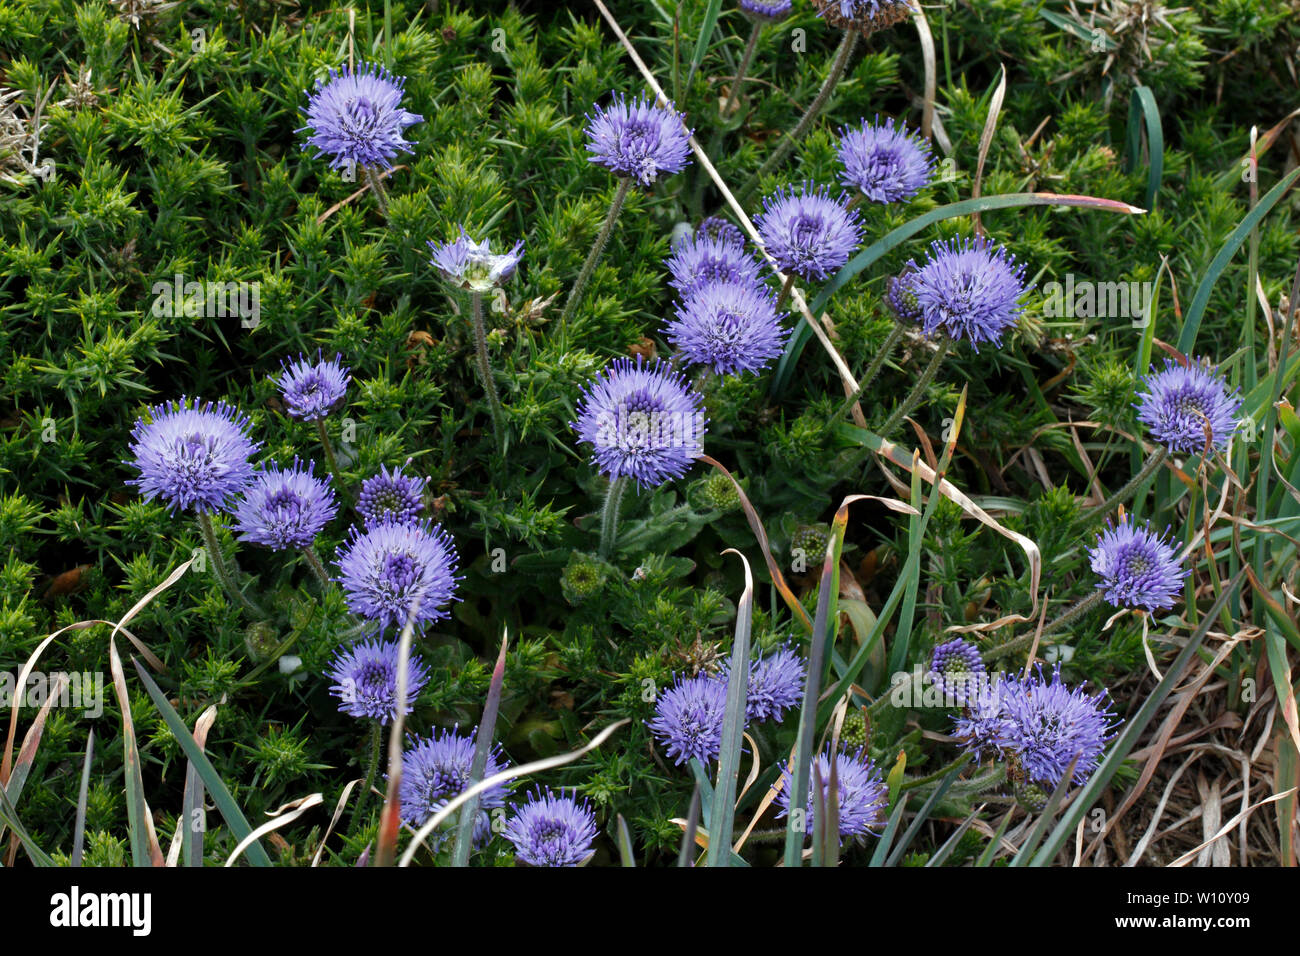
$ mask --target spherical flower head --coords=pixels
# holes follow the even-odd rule
[[[726,684],[713,676],[704,675],[686,679],[679,679],[672,688],[657,697],[654,719],[646,724],[676,764],[681,765],[694,758],[706,765],[719,755],[722,727],[726,704]]]
[[[389,521],[361,532],[355,525],[347,542],[338,549],[339,582],[352,612],[374,623],[381,630],[390,626],[399,628],[404,625],[416,599],[420,599],[414,625],[420,630],[428,623],[448,617],[447,605],[456,598],[458,557],[453,541],[441,526],[427,523],[398,523]]]
[[[982,686],[979,692],[967,698],[962,715],[955,720],[954,734],[960,741],[963,749],[971,753],[978,759],[1000,755],[1007,739],[1014,728],[1003,709],[1002,703],[1005,690],[1005,681],[1000,678]]]
[[[921,320],[921,311],[913,284],[916,270],[908,266],[900,275],[888,279],[886,285],[885,301],[890,310],[900,322],[916,322]]]
[[[399,646],[397,642],[375,639],[339,648],[327,672],[334,682],[329,692],[340,700],[339,710],[354,717],[374,719],[385,725],[395,715],[397,707],[397,687]],[[410,713],[421,690],[428,681],[428,672],[419,657],[412,653],[408,659],[405,713]]]
[[[912,199],[929,181],[933,170],[934,160],[930,146],[916,134],[901,127],[895,128],[891,117],[881,123],[871,123],[864,119],[857,129],[843,128],[837,153],[843,169],[840,179],[845,186],[859,190],[870,201],[881,204],[897,203]]]
[[[613,361],[585,390],[580,400],[576,420],[571,425],[581,441],[592,445],[594,465],[611,480],[621,477],[632,477],[643,487],[656,487],[683,474],[702,453],[707,422],[701,396],[689,386],[684,377],[659,360],[648,364],[638,355],[635,362],[626,358]]]
[[[330,168],[339,169],[357,166],[388,169],[400,152],[412,153],[411,145],[402,136],[407,127],[422,121],[423,117],[405,110],[401,105],[405,78],[394,76],[378,65],[361,63],[355,70],[346,65],[341,72],[331,70],[328,81],[317,80],[314,92],[309,92],[305,126],[296,131],[312,133],[301,148],[315,147],[317,156],[328,155]]]
[[[786,18],[792,10],[792,0],[739,0],[739,7],[742,13],[753,22],[764,25],[777,22]]]
[[[1209,432],[1208,445],[1221,452],[1241,422],[1236,418],[1243,402],[1235,390],[1230,393],[1226,384],[1209,363],[1199,359],[1185,366],[1167,358],[1164,369],[1144,377],[1136,406],[1139,420],[1146,425],[1153,438],[1173,452],[1200,453],[1207,449],[1207,427]]]
[[[1174,545],[1166,536],[1155,533],[1148,524],[1134,525],[1126,514],[1116,526],[1109,526],[1098,537],[1096,546],[1089,550],[1091,567],[1099,576],[1097,587],[1103,591],[1108,602],[1115,608],[1143,608],[1153,611],[1173,606],[1189,572],[1183,568]]]
[[[1016,324],[1022,310],[1019,300],[1025,291],[1024,268],[1004,249],[982,237],[977,239],[934,243],[928,260],[921,266],[909,263],[916,271],[910,281],[910,291],[915,295],[923,329],[928,336],[940,332],[956,339],[966,339],[976,352],[981,343],[990,342],[1000,345],[1003,333]]]
[[[448,801],[463,792],[469,784],[476,744],[477,729],[468,735],[460,735],[456,729],[445,729],[426,738],[412,738],[402,757],[402,776],[399,789],[402,820],[413,827],[419,827],[445,806]],[[508,789],[503,785],[497,785],[480,793],[478,800],[480,812],[475,824],[474,843],[485,843],[491,832],[489,811],[504,806]],[[507,766],[499,746],[494,746],[489,750],[482,780],[504,771]]]
[[[508,253],[492,254],[489,239],[476,244],[460,227],[460,237],[450,242],[441,243],[427,242],[433,254],[430,262],[450,283],[458,288],[480,293],[487,292],[501,284],[513,275],[522,258],[523,240],[519,240]]]
[[[1049,788],[1059,785],[1074,760],[1073,782],[1084,784],[1097,765],[1106,743],[1114,736],[1114,714],[1107,709],[1107,692],[1088,695],[1079,687],[1070,689],[1061,681],[1059,664],[1054,670],[1050,681],[1044,680],[1040,664],[1036,673],[1024,679],[1008,678],[1003,681],[1002,709],[1011,726],[1004,732],[1003,748],[1013,754],[1026,777]]]
[[[233,508],[234,529],[241,540],[275,550],[307,548],[336,513],[337,507],[329,476],[322,478],[314,475],[314,463],[309,463],[304,470],[296,456],[291,467],[285,468],[273,464],[259,472]]]
[[[503,835],[514,845],[517,858],[531,866],[542,867],[575,867],[590,855],[597,832],[594,813],[588,802],[563,793],[557,795],[548,790],[536,792],[506,823]]]
[[[950,696],[958,703],[962,703],[983,689],[987,676],[986,668],[978,648],[963,639],[954,639],[935,647],[932,655],[930,673],[931,678],[942,690],[946,696]]]
[[[872,834],[884,821],[888,798],[888,790],[876,765],[860,750],[853,753],[838,752],[834,754],[837,782],[840,837],[861,838]],[[821,781],[821,803],[825,803],[830,794],[831,752],[829,746],[816,756],[811,768],[805,807],[805,832],[813,833],[815,814],[814,797],[818,773]],[[788,817],[791,799],[792,778],[788,764],[782,764],[782,786],[774,801],[779,808],[778,817]]]
[[[866,36],[906,20],[912,11],[907,0],[814,0],[819,15],[832,25],[840,29],[855,30]]]
[[[682,294],[687,294],[708,283],[729,280],[756,286],[760,280],[760,266],[745,249],[743,242],[736,242],[728,235],[713,237],[700,232],[676,242],[666,265],[672,277],[669,284]]]
[[[799,705],[802,701],[806,676],[805,660],[789,645],[784,645],[771,653],[750,663],[747,688],[746,721],[781,720],[786,711]],[[727,673],[725,668],[719,678],[725,685]]]
[[[749,280],[725,280],[705,283],[693,289],[676,309],[676,317],[668,322],[663,330],[668,340],[680,350],[686,362],[708,366],[720,375],[758,373],[781,353],[789,331],[780,323],[785,314],[777,312],[775,299],[767,288]]]
[[[796,188],[788,187],[764,199],[764,209],[755,219],[762,242],[781,270],[808,280],[824,280],[839,270],[847,261],[859,244],[861,237],[861,221],[856,211],[848,209],[845,194],[834,200],[826,187],[807,182]]]
[[[162,500],[171,511],[188,510],[200,513],[222,512],[253,478],[253,466],[248,459],[262,446],[247,434],[251,423],[239,410],[223,402],[203,403],[183,397],[179,401],[150,407],[145,418],[136,420],[129,446],[132,458],[124,462],[140,471],[139,477],[128,479],[128,483],[137,486],[145,500]]]
[[[745,242],[745,236],[738,227],[724,218],[715,216],[704,218],[696,228],[696,236],[726,241],[744,248]]]
[[[357,504],[357,510],[366,528],[371,529],[387,522],[407,524],[415,521],[424,507],[423,494],[425,479],[405,474],[401,466],[389,470],[386,466],[381,466],[380,473],[363,481]]]
[[[679,172],[689,164],[691,132],[684,127],[684,116],[671,106],[661,108],[643,94],[629,103],[623,95],[617,93],[609,107],[596,108],[594,115],[588,115],[586,130],[591,162],[605,166],[621,177],[634,179],[644,186],[651,186],[661,175]]]
[[[341,364],[341,355],[326,361],[319,352],[316,361],[311,361],[303,354],[291,363],[284,361],[278,385],[289,415],[302,421],[314,421],[326,418],[344,399],[350,379],[350,370]]]

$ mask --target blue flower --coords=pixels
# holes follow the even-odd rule
[[[386,522],[409,523],[414,522],[423,509],[423,494],[425,479],[405,474],[400,466],[391,470],[382,465],[379,473],[363,481],[356,508],[368,530]]]
[[[783,272],[789,272],[808,280],[823,280],[839,270],[847,261],[859,244],[861,237],[861,222],[857,213],[847,208],[846,198],[843,194],[837,199],[832,199],[827,188],[808,182],[797,188],[789,187],[765,198],[763,211],[754,218],[764,246]]]
[[[594,115],[588,115],[586,131],[591,162],[605,166],[621,177],[633,178],[645,186],[653,184],[661,175],[679,172],[689,164],[690,148],[689,142],[690,132],[684,126],[684,116],[671,107],[662,108],[642,94],[629,103],[623,95],[615,94],[612,104],[605,108],[597,108]]]
[[[317,361],[312,362],[303,354],[291,363],[282,362],[283,371],[278,384],[289,415],[300,420],[311,421],[325,418],[344,399],[350,379],[350,370],[341,364],[341,354],[330,360],[325,360],[318,351]]]
[[[330,157],[329,165],[337,170],[352,166],[391,168],[393,159],[401,152],[412,153],[411,144],[402,138],[405,128],[422,121],[423,117],[405,110],[401,105],[405,78],[392,75],[378,65],[361,63],[355,71],[346,65],[341,72],[330,70],[328,82],[317,80],[315,91],[309,94],[305,126],[296,131],[312,133],[302,148],[315,147],[318,156],[324,154]]]
[[[677,766],[694,758],[705,764],[717,757],[720,749],[722,726],[726,704],[726,685],[713,676],[703,675],[692,678],[678,680],[673,687],[658,696],[654,718],[647,725]]]
[[[802,701],[806,676],[806,662],[790,645],[783,645],[774,651],[751,662],[748,676],[746,706],[746,721],[781,720],[787,710],[799,705]],[[729,672],[729,661],[717,678],[725,687]]]
[[[1216,450],[1223,450],[1240,423],[1237,417],[1243,402],[1236,390],[1230,393],[1225,382],[1206,361],[1197,360],[1186,367],[1167,358],[1164,370],[1144,376],[1136,407],[1139,420],[1146,425],[1153,438],[1173,452],[1200,453],[1208,446]]]
[[[253,466],[248,459],[262,446],[248,435],[250,420],[235,408],[222,402],[203,403],[183,397],[177,402],[163,403],[148,409],[147,416],[136,421],[129,446],[133,459],[123,462],[139,470],[140,476],[126,482],[137,486],[145,500],[161,499],[173,513],[178,509],[204,513],[223,511],[253,478]]]
[[[537,792],[508,820],[503,833],[514,846],[518,860],[537,867],[575,867],[590,855],[597,832],[594,814],[588,802],[547,790]]]
[[[577,420],[571,424],[580,440],[593,446],[593,463],[610,479],[633,477],[642,487],[654,487],[681,475],[702,454],[706,423],[700,395],[688,385],[682,375],[659,361],[647,365],[639,355],[635,363],[626,358],[613,361],[584,391],[577,410]]]
[[[430,261],[451,284],[459,288],[481,293],[488,291],[502,283],[513,275],[522,257],[523,240],[519,240],[508,253],[492,254],[489,239],[476,244],[461,227],[459,237],[451,242],[435,243],[431,241],[427,243],[433,254]]]
[[[888,790],[876,765],[860,750],[854,753],[836,752],[834,758],[837,780],[839,837],[862,838],[871,834],[884,823],[888,799]],[[804,833],[814,832],[816,781],[820,775],[822,804],[830,795],[831,753],[829,745],[824,752],[817,754],[810,767],[809,784],[805,806]],[[779,808],[778,818],[789,816],[793,782],[788,764],[782,764],[781,789],[774,801]]]
[[[908,0],[813,0],[818,9],[818,15],[837,28],[857,30],[865,36],[894,25],[908,18],[912,10]]]
[[[1002,709],[1011,726],[1003,733],[1002,748],[1013,754],[1027,778],[1054,789],[1062,780],[1070,764],[1074,761],[1073,782],[1084,784],[1095,769],[1106,744],[1114,735],[1113,714],[1107,710],[1107,692],[1088,696],[1080,687],[1070,689],[1061,681],[1059,665],[1054,669],[1050,682],[1043,679],[1041,663],[1034,674],[1024,679],[1008,678],[1003,680]]]
[[[986,668],[978,649],[972,644],[960,638],[935,646],[931,660],[930,675],[946,696],[950,696],[958,703],[963,703],[975,694],[982,692],[986,678]]]
[[[870,201],[882,204],[896,203],[911,199],[928,183],[932,173],[934,162],[930,146],[916,134],[894,126],[892,118],[887,118],[883,124],[873,124],[864,119],[856,130],[846,127],[842,130],[837,157],[844,168],[840,178],[846,186],[857,189]]]
[[[397,707],[397,687],[399,644],[395,641],[385,641],[377,639],[339,648],[326,674],[335,681],[329,692],[340,699],[339,710],[354,717],[374,719],[385,725],[395,715]],[[428,672],[419,657],[413,653],[408,658],[405,713],[410,713],[420,692],[428,680]]]
[[[991,342],[1000,345],[1003,334],[1017,323],[1022,309],[1019,300],[1025,292],[1024,269],[1006,250],[981,237],[973,240],[932,243],[930,256],[923,265],[909,264],[915,271],[909,278],[905,291],[915,296],[924,332],[929,336],[939,332],[959,340],[965,338],[977,352],[980,343]]]
[[[379,629],[403,626],[417,598],[419,606],[415,621],[417,629],[449,616],[446,606],[456,597],[458,557],[452,539],[438,524],[386,522],[363,532],[354,526],[347,542],[338,549],[339,581],[351,612],[375,623]]]
[[[686,294],[707,283],[726,280],[757,284],[760,280],[760,266],[745,249],[743,241],[737,242],[729,233],[721,232],[715,238],[702,230],[677,242],[666,265],[672,277],[670,283],[679,293]]]
[[[739,0],[739,7],[742,13],[754,22],[762,24],[774,23],[784,19],[789,15],[792,9],[792,0]]]
[[[318,534],[335,515],[337,508],[329,476],[320,479],[314,475],[314,463],[309,462],[306,469],[301,468],[297,457],[288,469],[273,464],[258,473],[233,508],[234,530],[242,540],[276,550],[309,548]]]
[[[1173,543],[1164,536],[1156,534],[1147,523],[1136,527],[1125,514],[1116,527],[1109,526],[1098,537],[1096,547],[1089,549],[1091,567],[1100,577],[1097,587],[1104,591],[1106,599],[1115,608],[1145,608],[1152,611],[1173,606],[1189,572],[1183,568]]]
[[[414,827],[420,827],[445,806],[448,801],[462,793],[469,785],[478,730],[463,736],[453,729],[435,733],[426,738],[413,738],[402,755],[402,776],[399,789],[402,820]],[[505,785],[496,785],[480,793],[478,798],[479,812],[475,822],[474,839],[477,844],[485,843],[491,834],[490,811],[504,806],[507,793]],[[506,763],[498,745],[489,750],[482,780],[504,771]]]
[[[679,349],[687,363],[707,365],[720,375],[756,373],[780,355],[789,332],[780,322],[785,313],[777,313],[775,299],[767,288],[748,280],[724,280],[704,283],[692,289],[676,310],[676,318],[668,322],[663,330],[668,340]]]

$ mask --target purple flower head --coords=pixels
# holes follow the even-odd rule
[[[807,280],[823,280],[842,268],[859,244],[861,237],[861,221],[856,211],[848,209],[845,195],[832,199],[827,188],[807,182],[797,188],[788,187],[764,199],[764,211],[754,217],[762,242],[783,272],[790,272]]]
[[[1136,527],[1126,514],[1116,526],[1109,526],[1098,537],[1096,547],[1089,549],[1091,567],[1100,577],[1097,587],[1103,591],[1108,602],[1115,608],[1145,608],[1152,611],[1173,606],[1189,572],[1183,568],[1174,545],[1166,536],[1156,534],[1147,523]]]
[[[423,117],[409,112],[401,106],[405,78],[394,76],[378,65],[361,63],[355,71],[346,65],[341,72],[331,70],[328,82],[317,80],[315,92],[310,92],[306,113],[306,125],[295,132],[311,131],[302,148],[314,147],[318,155],[329,155],[329,166],[336,169],[354,166],[389,169],[399,152],[412,153],[411,145],[402,136],[407,127],[422,121]]]
[[[890,27],[906,19],[912,13],[908,0],[814,0],[821,17],[836,28],[857,30],[865,36],[869,36],[876,31]]]
[[[518,860],[537,867],[575,867],[590,855],[597,830],[594,814],[588,802],[571,796],[539,790],[508,820],[503,833],[514,846]]]
[[[774,23],[784,19],[789,15],[792,9],[792,0],[739,0],[739,7],[742,13],[754,22],[762,24]]]
[[[648,722],[648,726],[677,766],[695,758],[706,765],[719,754],[723,720],[726,704],[726,684],[713,676],[702,675],[692,678],[678,680],[673,687],[658,696],[654,719]]]
[[[757,373],[781,353],[788,331],[781,323],[784,313],[778,314],[774,297],[766,287],[747,280],[729,280],[704,283],[694,288],[677,308],[675,319],[669,321],[663,330],[668,340],[679,349],[688,363],[706,365],[721,375]]]
[[[837,778],[839,837],[860,838],[874,834],[874,830],[884,823],[888,792],[879,769],[861,750],[854,753],[837,752],[834,756]],[[818,773],[821,781],[821,803],[825,802],[830,793],[831,753],[829,746],[817,755],[811,766],[805,808],[805,832],[813,833],[815,808],[813,799]],[[777,817],[789,816],[792,780],[788,764],[782,764],[782,787],[774,801],[780,808]]]
[[[659,360],[647,365],[640,355],[635,362],[626,358],[615,360],[585,389],[577,410],[577,420],[571,424],[580,440],[593,446],[593,463],[609,478],[632,477],[643,487],[654,487],[681,475],[703,451],[702,441],[707,425],[701,396],[688,385],[683,376]]]
[[[278,381],[283,400],[290,416],[307,422],[326,418],[344,398],[350,379],[350,370],[341,364],[341,354],[330,360],[325,360],[319,351],[315,362],[309,361],[305,355],[301,355],[291,363],[286,361],[282,363],[283,372]]]
[[[908,266],[899,276],[888,278],[886,285],[885,302],[898,321],[913,322],[920,321],[921,313],[913,285],[916,270]]]
[[[871,123],[864,119],[856,130],[845,127],[842,131],[837,155],[844,169],[840,179],[844,185],[858,190],[870,201],[882,204],[896,203],[911,199],[930,181],[934,163],[931,147],[920,136],[901,127],[895,128],[891,117],[882,124]]]
[[[689,139],[691,134],[684,126],[684,117],[672,107],[660,107],[643,94],[629,103],[623,95],[615,94],[612,104],[605,108],[597,108],[594,115],[588,115],[586,131],[591,162],[605,166],[621,177],[633,178],[645,186],[653,184],[661,174],[679,172],[688,165],[690,152]]]
[[[955,639],[937,646],[934,650],[931,661],[930,675],[935,684],[939,686],[945,695],[950,695],[957,703],[965,703],[970,697],[983,691],[987,676],[986,667],[978,650],[973,644],[961,639]]]
[[[397,712],[398,642],[376,639],[338,648],[327,675],[335,681],[329,692],[340,699],[339,710],[354,717],[374,719],[385,725]],[[412,653],[408,660],[405,713],[410,713],[421,690],[428,681],[428,672],[419,657]]]
[[[711,237],[701,231],[676,243],[666,265],[673,278],[670,283],[679,293],[686,294],[706,283],[728,280],[757,285],[760,280],[760,267],[751,254],[746,251],[743,242],[736,242],[729,236]]]
[[[1089,696],[1079,686],[1071,690],[1061,682],[1059,665],[1054,669],[1050,683],[1043,679],[1041,663],[1036,674],[1023,679],[1007,678],[1003,680],[1002,709],[1010,724],[1001,742],[1003,749],[1014,754],[1021,768],[1029,779],[1050,788],[1058,786],[1074,760],[1073,782],[1084,784],[1097,765],[1106,743],[1114,736],[1114,714],[1107,709],[1108,697],[1106,690]]]
[[[782,645],[770,654],[751,661],[748,678],[746,706],[746,721],[780,720],[788,709],[798,706],[803,698],[806,669],[805,660],[789,645]],[[725,687],[729,674],[729,662],[715,678]]]
[[[469,238],[462,225],[459,237],[451,242],[435,243],[431,241],[427,243],[433,254],[430,262],[450,283],[459,288],[481,293],[486,292],[499,285],[512,276],[522,258],[523,240],[519,240],[508,253],[495,254],[491,252],[489,239],[477,244]]]
[[[381,466],[380,473],[363,481],[356,508],[368,530],[387,522],[407,524],[415,521],[423,508],[423,493],[425,479],[405,474],[400,466],[390,470],[385,466]]]
[[[329,476],[322,478],[314,476],[314,463],[309,462],[304,471],[297,457],[288,469],[272,464],[259,472],[234,506],[234,529],[242,540],[275,550],[308,548],[337,511],[337,507]]]
[[[967,698],[964,714],[956,719],[954,735],[962,741],[962,748],[972,753],[979,759],[1000,753],[1005,742],[1014,728],[1003,709],[1004,681],[1000,678],[981,687],[980,693]]]
[[[434,733],[427,738],[411,738],[403,755],[399,794],[403,821],[414,827],[420,827],[445,806],[448,801],[464,791],[470,779],[478,729],[467,735],[460,735],[455,728]],[[475,822],[474,841],[478,844],[486,842],[491,833],[489,810],[504,806],[507,793],[505,785],[497,785],[479,794],[479,815]],[[482,780],[494,775],[507,768],[499,745],[495,745],[489,750]]]
[[[1139,420],[1147,426],[1153,438],[1173,452],[1202,453],[1208,444],[1215,450],[1223,450],[1241,422],[1236,418],[1243,402],[1235,390],[1230,393],[1225,382],[1206,361],[1196,360],[1186,367],[1167,358],[1164,370],[1144,376],[1136,407]]]
[[[235,408],[222,402],[201,403],[183,396],[179,401],[159,404],[148,409],[146,418],[136,419],[129,448],[133,458],[124,462],[140,471],[139,477],[128,479],[128,483],[137,486],[145,500],[162,499],[173,513],[178,509],[206,513],[221,511],[242,491],[254,474],[249,458],[262,446],[248,435],[250,420]]]
[[[980,343],[991,342],[1000,345],[1003,333],[1017,323],[1022,307],[1018,301],[1025,291],[1024,268],[1004,249],[982,237],[972,240],[933,243],[930,256],[923,266],[908,263],[916,271],[910,281],[908,290],[915,295],[924,332],[929,335],[941,332],[955,339],[966,339],[977,352]]]
[[[745,246],[745,236],[738,227],[724,218],[715,216],[706,218],[700,222],[696,230],[696,236],[730,242],[741,247]]]
[[[359,616],[376,623],[379,629],[403,626],[417,598],[416,627],[448,617],[446,607],[455,597],[455,591],[460,578],[457,574],[458,556],[452,539],[440,525],[431,526],[426,522],[415,523],[387,522],[361,532],[355,525],[347,542],[338,549],[339,582],[344,590],[349,609]]]

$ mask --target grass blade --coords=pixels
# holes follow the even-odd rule
[[[692,866],[697,829],[702,806],[701,791],[700,785],[697,779],[690,802],[677,863],[679,868],[687,868]]]
[[[88,732],[87,744],[83,763],[74,828],[73,846],[71,856],[71,867],[78,867],[82,865],[90,773],[94,750],[94,733],[92,727]]]
[[[895,867],[917,835],[934,808],[956,779],[962,768],[958,766],[948,773],[929,796],[897,844],[891,851],[884,864],[887,867]],[[907,799],[904,794],[900,800],[900,806],[905,806]]]
[[[617,820],[616,840],[619,851],[621,865],[626,868],[636,868],[636,862],[632,838],[625,818],[619,813]]]
[[[744,564],[745,588],[737,609],[736,626],[727,685],[727,692],[716,781],[713,795],[710,830],[710,846],[719,848],[722,852],[710,852],[708,858],[709,867],[729,867],[732,855],[725,851],[730,847],[733,837],[736,794],[743,743],[747,702],[753,598],[753,580],[749,562],[738,550],[728,548],[726,552],[736,554]]]
[[[148,694],[182,749],[197,771],[227,825],[236,839],[242,841],[252,833],[252,828],[238,807],[224,782],[183,721],[154,681],[140,664],[133,659],[138,674]],[[271,861],[260,843],[254,842],[247,849],[247,857],[255,866],[271,866]]]
[[[1146,133],[1148,174],[1144,200],[1145,209],[1154,209],[1163,174],[1163,138],[1161,120],[1153,92],[1146,86],[1140,84],[1135,87],[1131,96],[1126,141],[1126,171],[1133,172],[1141,161],[1142,133],[1144,128]]]
[[[508,635],[504,633],[500,651],[491,679],[476,737],[475,751],[467,784],[471,785],[481,779],[485,771],[494,736],[502,693],[508,641]],[[466,867],[473,844],[475,822],[479,801],[475,798],[468,802],[461,812],[453,855],[452,867]]]
[[[955,849],[958,843],[984,808],[982,806],[974,810],[970,814],[926,863],[925,867],[940,867],[945,862]]]
[[[691,83],[695,74],[702,63],[715,29],[721,10],[722,0],[709,0],[695,45],[683,90],[689,91]]]

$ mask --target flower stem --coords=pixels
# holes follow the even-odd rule
[[[1065,627],[1100,604],[1104,597],[1104,590],[1098,589],[1076,603],[1056,618],[1045,625],[1039,637],[1041,639]],[[991,662],[1033,644],[1035,635],[1032,631],[988,650],[982,655],[985,662]]]
[[[1120,505],[1127,502],[1140,486],[1145,483],[1160,466],[1168,455],[1168,449],[1161,444],[1148,458],[1139,472],[1135,475],[1122,487],[1097,507],[1086,512],[1076,520],[1076,525],[1085,525],[1096,518],[1107,516]]]
[[[502,426],[503,410],[489,360],[481,293],[476,291],[471,293],[471,314],[479,378],[487,398],[492,418],[494,434],[499,446],[502,439]]]
[[[815,98],[792,131],[782,139],[772,154],[759,170],[745,185],[737,195],[738,200],[742,202],[754,192],[764,176],[774,171],[787,157],[806,133],[829,99],[834,88],[844,73],[859,36],[856,31],[845,31],[845,35],[837,51],[829,71]]]
[[[210,515],[205,512],[199,512],[197,516],[206,549],[214,571],[227,594],[234,599],[247,614],[258,619],[264,619],[268,616],[255,604],[243,594],[223,556]]]
[[[861,379],[857,388],[852,394],[848,395],[833,417],[831,422],[838,422],[860,398],[865,390],[874,380],[877,375],[903,335],[903,329],[900,323],[895,323],[883,344],[877,351]]]
[[[381,748],[381,737],[382,727],[379,721],[372,721],[370,736],[370,752],[368,768],[364,779],[362,791],[353,809],[350,822],[350,828],[354,831],[370,796],[377,770]]]
[[[730,93],[721,113],[721,118],[725,121],[739,100],[740,91],[753,59],[762,28],[760,24],[754,24],[736,74],[731,85]]]
[[[380,177],[371,166],[363,166],[364,174],[371,191],[374,195],[381,214],[388,219],[388,202],[385,188]]]
[[[582,292],[602,254],[625,202],[632,185],[632,178],[624,177],[619,179],[619,184],[605,220],[574,284],[559,320],[562,342],[567,334],[567,324],[580,300]]]
[[[784,280],[775,305],[776,310],[779,312],[789,299],[795,278],[794,273],[789,273]]]
[[[327,431],[324,419],[318,417],[315,421],[317,431],[328,465],[336,486],[341,486],[341,475],[333,447]]]
[[[895,410],[886,421],[878,433],[885,438],[912,412],[922,399],[926,390],[934,379],[939,367],[947,353],[951,343],[951,338],[945,335],[940,342],[938,348],[923,372],[901,404]]]
[[[612,480],[608,486],[602,514],[601,532],[599,550],[600,557],[607,558],[611,552],[616,539],[618,520],[621,502],[626,486],[627,480],[626,476],[621,476]]]
[[[314,546],[310,545],[301,549],[301,553],[309,566],[316,576],[324,588],[328,588],[332,582],[320,558],[316,552]]]

